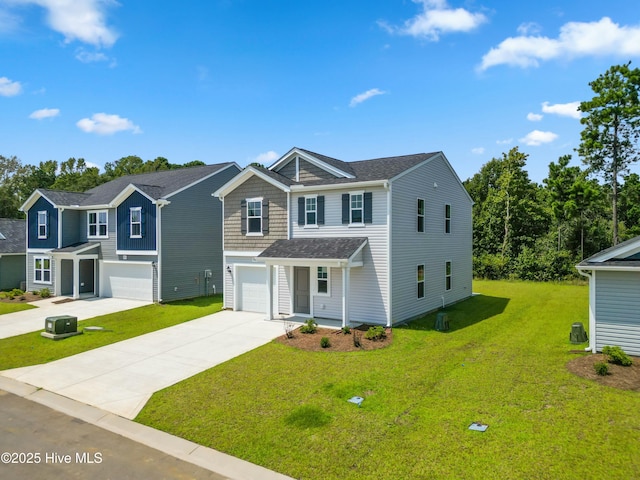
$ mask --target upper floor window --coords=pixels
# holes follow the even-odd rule
[[[317,197],[305,197],[305,225],[317,225]]]
[[[108,238],[108,214],[107,210],[102,210],[100,211],[92,211],[88,212],[88,237],[97,238]]]
[[[324,224],[324,196],[320,195],[310,195],[302,197],[298,197],[298,225],[301,226],[317,227]]]
[[[424,298],[425,294],[425,269],[424,264],[417,266],[417,298]]]
[[[417,202],[417,232],[424,232],[425,224],[425,200],[418,197]]]
[[[142,238],[142,207],[130,207],[130,238]]]
[[[446,261],[445,264],[445,290],[451,290],[452,286],[452,262],[450,261]]]
[[[328,267],[317,267],[317,293],[322,294],[329,295],[329,284]]]
[[[48,235],[48,211],[38,211],[37,216],[38,239],[46,239]]]
[[[262,199],[253,199],[247,201],[247,233],[262,233]]]
[[[353,192],[342,194],[342,223],[352,226],[363,226],[368,223],[372,223],[372,192]]]
[[[451,205],[446,203],[445,208],[445,233],[451,233]]]
[[[46,257],[34,257],[34,282],[41,283],[51,283],[51,262],[50,258]]]
[[[350,224],[358,224],[363,223],[363,214],[364,210],[363,197],[363,193],[354,193],[350,195]]]

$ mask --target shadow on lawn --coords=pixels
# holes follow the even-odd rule
[[[436,311],[413,321],[403,327],[412,330],[435,330],[435,323],[438,313],[443,312],[448,313],[449,326],[449,330],[441,333],[451,332],[465,328],[500,314],[504,311],[510,299],[501,297],[496,297],[484,295],[477,295],[461,302]]]

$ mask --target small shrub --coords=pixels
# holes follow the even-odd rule
[[[594,364],[594,369],[597,374],[601,376],[607,376],[609,372],[608,373],[609,368],[607,363],[605,362],[598,362]]]
[[[602,348],[602,353],[608,357],[609,362],[623,366],[631,366],[632,362],[631,358],[625,353],[621,347],[617,346],[606,346]]]
[[[331,340],[327,337],[322,337],[320,341],[320,344],[322,348],[327,348],[331,346],[330,341]]]
[[[36,290],[34,290],[33,289],[32,294],[38,296],[36,295],[40,295],[40,291]]]
[[[348,326],[344,326],[346,327],[342,327],[342,333],[346,335],[346,334],[350,334],[351,332],[350,327]]]
[[[51,295],[50,291],[48,288],[44,288],[40,290],[40,294],[41,298],[49,298]]]
[[[361,346],[361,334],[358,330],[354,330],[353,333],[353,343],[356,348],[360,348]]]
[[[11,291],[14,297],[18,297],[24,295],[25,292],[20,289],[16,288]]]
[[[365,335],[365,338],[370,340],[374,340],[375,341],[380,340],[386,337],[386,333],[384,327],[380,326],[373,326],[368,329],[368,330]]]
[[[300,329],[301,333],[310,334],[316,333],[317,329],[317,324],[312,317],[306,321],[306,323]]]

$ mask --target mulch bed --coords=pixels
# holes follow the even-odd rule
[[[350,334],[345,334],[340,330],[318,327],[316,333],[312,334],[301,333],[298,327],[292,332],[294,337],[288,338],[285,334],[279,337],[275,340],[282,344],[309,351],[349,352],[373,350],[387,347],[392,343],[393,337],[392,329],[386,328],[386,337],[380,340],[373,340],[365,339],[365,334],[369,327],[364,325],[356,328],[351,328]],[[330,343],[330,347],[326,348],[322,348],[320,344],[322,336],[329,338]],[[357,348],[354,344],[354,335],[360,335],[361,346]]]
[[[40,295],[35,295],[30,292],[26,292],[22,295],[16,296],[13,300],[6,298],[0,298],[0,302],[7,303],[28,303],[36,301],[41,300]]]
[[[581,356],[568,362],[567,369],[572,373],[581,377],[596,381],[600,384],[607,386],[625,390],[629,390],[640,391],[640,358],[632,356],[633,364],[629,366],[624,366],[608,363],[609,369],[609,374],[605,376],[598,375],[595,371],[594,364],[607,361],[607,356],[600,354],[590,354]]]

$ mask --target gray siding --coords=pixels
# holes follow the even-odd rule
[[[596,289],[596,304],[595,308],[596,322],[596,350],[600,352],[605,345],[619,346],[628,354],[640,356],[640,272],[621,271],[617,272],[607,271],[595,271]]]
[[[471,201],[443,157],[439,156],[392,182],[392,252],[391,256],[392,278],[392,314],[394,323],[403,321],[441,307],[443,303],[449,304],[470,296],[472,292],[472,230]],[[425,298],[417,299],[417,267],[420,263],[425,265]],[[417,232],[417,198],[425,199],[425,232]],[[452,288],[449,292],[445,290],[445,263],[448,259],[452,262]],[[444,220],[445,204],[451,204],[451,234],[445,233]]]
[[[87,215],[85,211],[67,209],[62,212],[62,247],[68,246],[76,243],[80,243],[86,236],[86,221],[82,224],[82,218]],[[81,225],[85,226],[83,231]]]
[[[313,309],[314,317],[342,320],[342,269],[338,268],[329,268],[329,282],[330,294],[329,296],[312,293]],[[316,277],[317,271],[314,267],[311,267],[311,282],[312,292],[317,291],[317,281]]]
[[[56,263],[50,254],[42,253],[28,253],[27,256],[26,270],[27,282],[27,290],[30,291],[39,290],[43,288],[48,288],[51,292],[52,296],[55,292],[55,283]],[[34,277],[35,257],[49,258],[51,261],[51,284],[43,283],[34,283]]]
[[[0,290],[7,290],[17,288],[19,288],[21,282],[26,280],[26,255],[22,254],[23,255],[0,255]]]
[[[161,289],[161,300],[168,301],[183,298],[189,298],[212,294],[215,288],[216,293],[221,293],[223,284],[222,231],[222,203],[218,198],[211,196],[213,192],[240,172],[237,168],[231,167],[169,198],[170,204],[162,208],[161,213],[162,230],[161,235],[161,266],[162,270]],[[212,277],[207,279],[203,271],[211,269]]]

